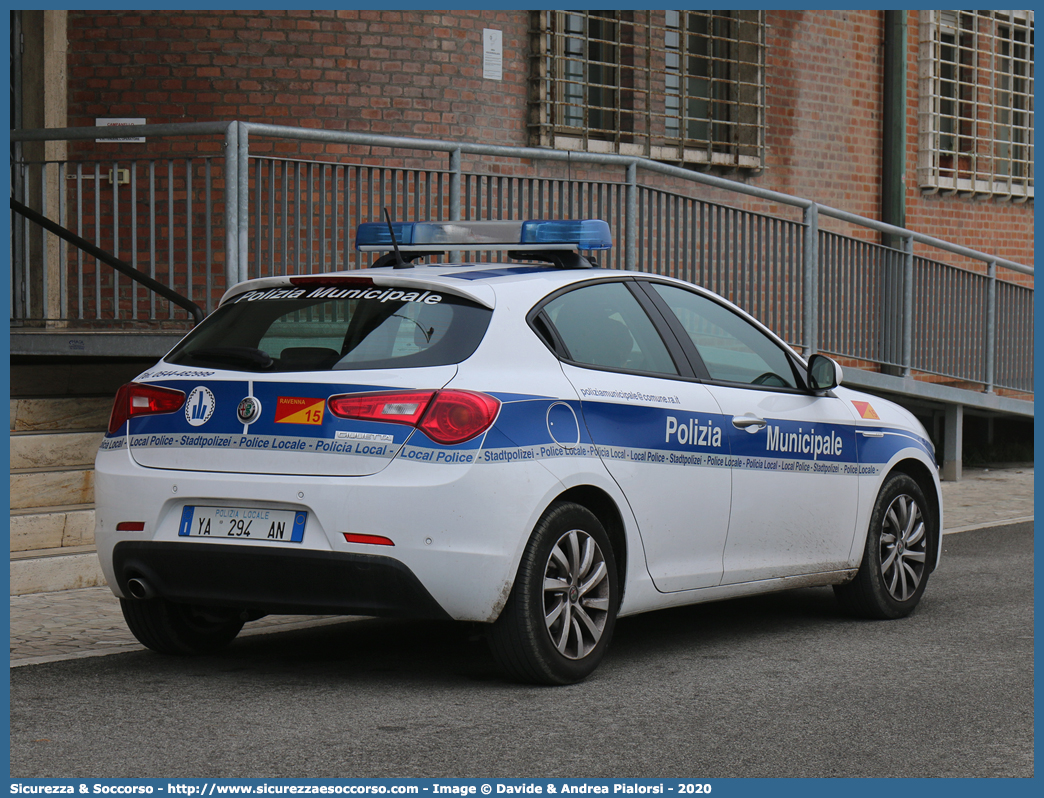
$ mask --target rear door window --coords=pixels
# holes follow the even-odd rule
[[[458,363],[473,354],[486,331],[492,311],[467,299],[444,293],[416,291],[381,291],[372,287],[361,289],[329,288],[325,289],[282,289],[248,292],[222,306],[177,346],[165,360],[179,365],[216,367],[247,371],[325,371],[438,366]]]
[[[553,299],[544,306],[544,311],[554,326],[568,351],[568,358],[576,363],[600,368],[660,375],[677,375],[678,371],[665,344],[646,312],[623,282],[606,282],[581,287]]]

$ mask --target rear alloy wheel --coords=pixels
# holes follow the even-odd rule
[[[130,630],[141,644],[159,653],[178,655],[207,654],[223,649],[237,636],[244,623],[240,611],[179,604],[160,598],[141,600],[121,599],[120,603],[125,620]]]
[[[613,631],[619,602],[618,578],[614,555],[606,533],[595,516],[580,505],[562,502],[552,505],[539,522],[524,552],[511,596],[490,634],[491,649],[502,667],[513,677],[522,681],[543,684],[568,684],[582,680],[595,669],[603,657]]]
[[[854,581],[834,588],[838,600],[846,610],[858,616],[879,619],[892,619],[906,616],[916,607],[924,591],[929,575],[929,543],[932,521],[924,495],[917,483],[906,474],[899,473],[891,477],[882,488],[872,515],[861,566]]]

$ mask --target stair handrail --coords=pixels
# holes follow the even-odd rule
[[[157,294],[188,311],[193,317],[195,325],[204,319],[205,313],[199,305],[181,294],[108,252],[103,250],[86,240],[11,197],[10,206],[12,210],[80,249],[147,288]]]

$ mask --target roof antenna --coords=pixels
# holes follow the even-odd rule
[[[393,228],[389,213],[386,207],[383,210],[388,227],[395,254],[395,262],[392,267],[397,269],[412,268],[413,264],[408,262],[403,259],[399,250]]]

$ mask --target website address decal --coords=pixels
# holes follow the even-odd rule
[[[670,396],[647,394],[642,392],[589,388],[580,388],[581,398],[610,398],[653,403],[681,405],[680,397]]]

